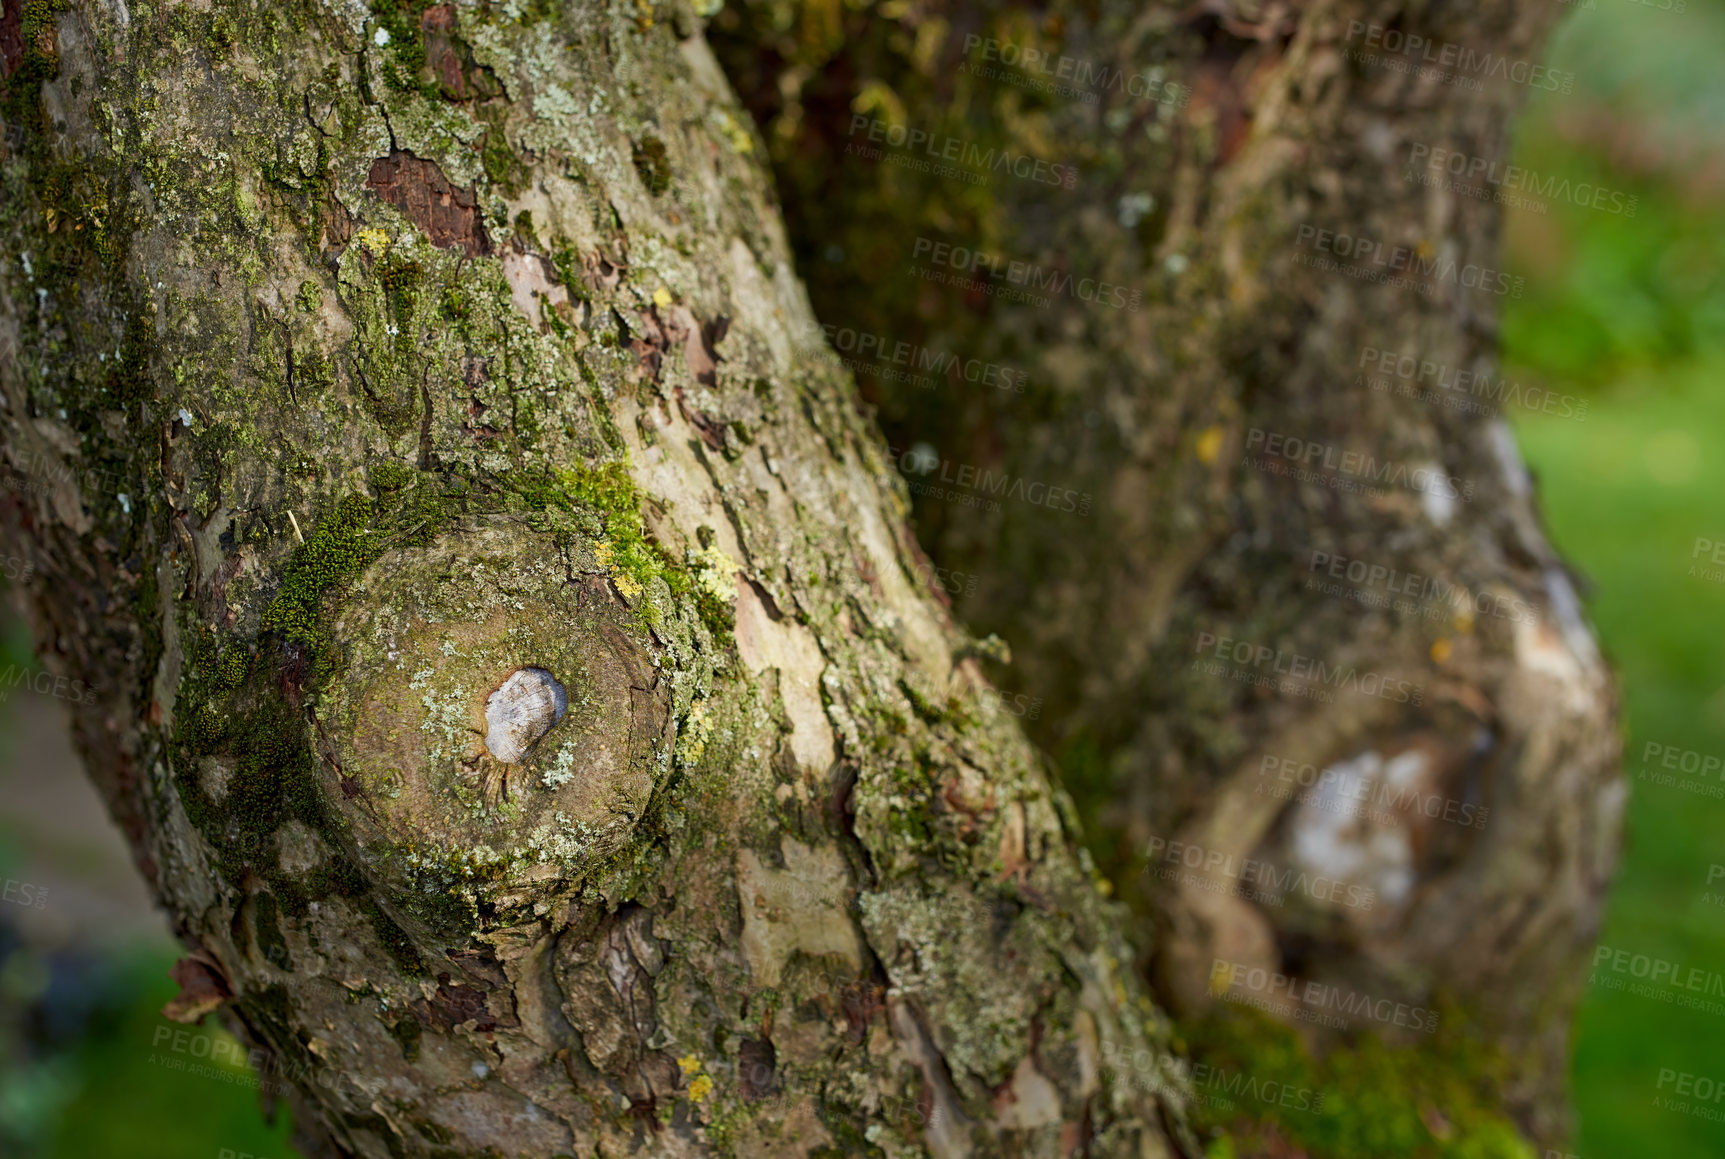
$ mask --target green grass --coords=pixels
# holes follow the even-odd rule
[[[191,1039],[233,1042],[209,1016],[202,1027],[181,1028],[160,1018],[158,1011],[178,990],[167,974],[174,957],[152,953],[135,958],[128,972],[133,998],[118,1023],[84,1041],[73,1062],[80,1086],[77,1095],[63,1113],[53,1155],[60,1159],[123,1156],[127,1159],[215,1159],[225,1147],[263,1159],[292,1159],[285,1109],[272,1127],[264,1121],[257,1090],[246,1084],[250,1077],[246,1068],[192,1057]],[[159,1060],[181,1058],[208,1066],[224,1078],[171,1070]],[[172,1050],[174,1030],[190,1031],[179,1053]]]

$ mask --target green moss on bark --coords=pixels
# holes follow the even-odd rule
[[[320,656],[328,653],[327,626],[321,622],[319,603],[328,592],[356,578],[383,550],[387,542],[370,526],[374,508],[369,496],[351,495],[339,502],[329,518],[320,523],[310,538],[295,548],[285,567],[280,592],[264,612],[262,629],[279,633],[283,639],[307,647]]]
[[[1392,1155],[1415,1159],[1534,1159],[1536,1152],[1501,1110],[1503,1086],[1511,1076],[1511,1060],[1455,1029],[1461,1013],[1451,1006],[1442,1011],[1446,1025],[1431,1042],[1397,1047],[1369,1032],[1320,1056],[1312,1054],[1293,1030],[1250,1008],[1229,1008],[1185,1029],[1190,1054],[1203,1068],[1195,1081],[1194,1126],[1211,1137],[1209,1159],[1273,1153],[1290,1145],[1326,1159],[1377,1159]],[[1276,1097],[1245,1094],[1248,1079],[1254,1092],[1276,1091]]]

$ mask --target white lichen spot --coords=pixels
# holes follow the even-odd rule
[[[1602,664],[1597,647],[1580,614],[1580,602],[1566,576],[1556,568],[1547,569],[1545,577],[1557,628],[1532,616],[1517,622],[1515,632],[1515,657],[1520,668],[1553,680],[1563,695],[1563,707],[1574,715],[1585,715],[1595,710],[1594,677]]]
[[[561,126],[581,115],[581,108],[567,90],[556,84],[549,84],[535,94],[533,103],[535,115],[554,124]]]
[[[373,42],[379,47],[383,47],[390,43],[391,38],[386,28],[378,27],[373,36]]]
[[[524,851],[540,862],[558,862],[568,865],[578,863],[586,858],[603,834],[599,828],[588,822],[572,822],[563,812],[556,812],[553,823],[539,826],[524,843]]]
[[[1414,479],[1425,479],[1424,485],[1419,486],[1421,507],[1428,519],[1437,527],[1444,527],[1452,520],[1457,508],[1457,492],[1451,485],[1442,469],[1434,464],[1426,464],[1412,474]]]
[[[1155,209],[1155,196],[1145,192],[1135,192],[1122,195],[1117,202],[1117,220],[1123,229],[1133,229]]]
[[[552,763],[541,775],[541,782],[547,789],[556,789],[574,779],[576,751],[573,745],[565,745]]]
[[[1302,801],[1294,818],[1292,851],[1296,860],[1309,872],[1370,887],[1391,906],[1400,906],[1408,899],[1415,881],[1412,839],[1406,819],[1399,811],[1369,806],[1366,802],[1385,792],[1392,797],[1410,792],[1428,772],[1428,756],[1418,749],[1409,749],[1386,761],[1380,753],[1371,750],[1323,770]]]

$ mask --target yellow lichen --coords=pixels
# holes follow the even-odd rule
[[[702,1101],[712,1091],[714,1084],[710,1077],[700,1072],[702,1067],[700,1060],[694,1054],[677,1059],[677,1063],[683,1075],[693,1076],[688,1089],[689,1097],[696,1102]]]
[[[721,130],[738,154],[752,154],[753,146],[753,139],[743,127],[724,110],[718,110],[716,116]]]
[[[719,599],[735,602],[736,596],[735,576],[739,568],[738,563],[724,551],[715,545],[696,551],[691,551],[688,556],[688,562],[696,582],[702,590]]]
[[[697,702],[690,707],[678,745],[678,758],[684,766],[691,766],[699,762],[712,735],[713,725],[707,713],[705,702]]]
[[[385,230],[375,227],[359,230],[354,236],[353,240],[375,255],[382,255],[391,246],[391,238]]]
[[[626,600],[633,601],[645,590],[640,582],[621,567],[617,559],[615,546],[611,542],[603,541],[595,545],[594,552],[595,558],[607,571],[615,588]]]
[[[1209,465],[1215,462],[1220,453],[1224,439],[1223,427],[1213,425],[1204,430],[1197,439],[1196,450],[1198,457],[1203,464]]]

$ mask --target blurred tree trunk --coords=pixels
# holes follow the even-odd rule
[[[1617,849],[1622,800],[1614,690],[1565,568],[1545,540],[1504,410],[1527,406],[1576,417],[1577,400],[1506,386],[1495,359],[1497,309],[1517,288],[1496,257],[1510,120],[1531,87],[1567,91],[1575,78],[1536,67],[1556,3],[1261,2],[839,5],[753,0],[720,11],[712,33],[720,58],[769,141],[799,267],[833,345],[855,365],[910,481],[927,574],[974,630],[1003,636],[1013,664],[991,669],[1078,801],[1090,846],[1132,909],[1158,995],[1195,1028],[1230,998],[1251,1001],[1248,967],[1289,978],[1272,1001],[1315,1047],[1342,1049],[1369,1029],[1433,1055],[1452,1034],[1494,1049],[1508,1064],[1495,1100],[1542,1141],[1563,1135],[1569,1026]],[[1382,997],[1442,1015],[1436,1039],[1366,1016],[1337,1034],[1291,993]],[[1082,499],[1038,505],[1024,480]]]
[[[0,358],[8,530],[29,542],[34,571],[19,598],[47,667],[94,690],[75,707],[76,743],[188,949],[168,1016],[192,1022],[214,1010],[261,1053],[264,1078],[292,1082],[294,1119],[309,1154],[380,1156],[663,1154],[1193,1154],[1179,1064],[1045,765],[978,670],[977,647],[918,581],[905,495],[843,372],[800,357],[816,330],[778,221],[762,152],[686,6],[598,1],[471,5],[6,0],[0,25],[5,91],[0,226]]]

